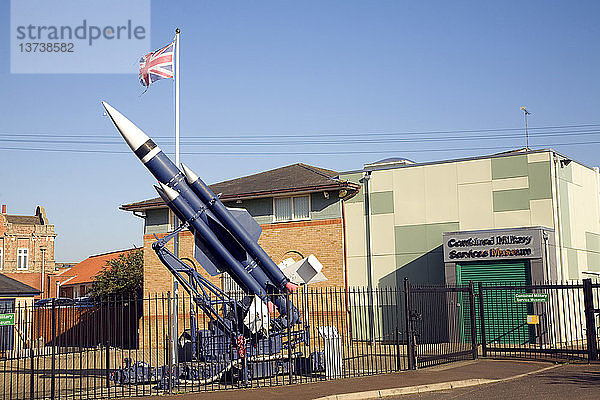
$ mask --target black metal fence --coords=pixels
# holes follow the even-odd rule
[[[386,373],[408,368],[403,321],[403,292],[395,289],[368,290],[364,289],[317,288],[300,290],[289,296],[301,315],[301,324],[279,327],[281,335],[275,336],[273,326],[255,332],[243,343],[213,336],[217,333],[210,320],[187,295],[179,294],[139,298],[127,297],[104,299],[83,307],[50,305],[38,308],[28,304],[17,304],[14,311],[15,323],[5,329],[16,334],[11,344],[0,342],[0,399],[65,399],[104,398],[163,394],[171,392],[193,392],[248,387],[271,386]],[[197,331],[194,351],[190,338],[191,330]],[[243,293],[231,293],[232,297],[242,301]],[[232,311],[221,309],[221,317]]]
[[[479,332],[478,342],[482,344],[482,355],[499,355],[511,357],[577,359],[597,360],[598,320],[600,293],[600,285],[587,279],[579,283],[520,285],[478,285],[479,306],[478,310]]]
[[[4,325],[0,333],[0,393],[1,399],[74,399],[119,397],[280,385],[386,373],[490,355],[507,357],[597,359],[597,349],[600,284],[585,280],[574,284],[512,285],[420,286],[406,281],[403,288],[369,290],[362,288],[305,288],[289,296],[301,315],[301,324],[275,327],[257,325],[247,339],[235,340],[220,336],[214,325],[186,295],[179,294],[139,298],[127,297],[104,299],[83,307],[50,305],[37,308],[26,302],[14,305],[14,325]],[[226,316],[233,311],[222,308],[219,315]],[[198,331],[194,341],[190,334]]]
[[[412,286],[405,280],[405,291],[407,299],[406,315],[409,339],[407,349],[409,367],[424,367],[461,359],[476,358],[480,355],[535,359],[587,360],[593,361],[598,359],[598,348],[600,305],[600,284],[586,279],[581,282],[525,285],[517,284],[497,284],[471,283],[466,286]]]
[[[412,338],[408,347],[410,368],[421,368],[446,362],[477,358],[478,350],[476,336],[475,299],[475,293],[473,284],[465,287],[435,286],[412,286],[405,280],[405,291],[408,305],[406,309],[407,315],[408,335]]]

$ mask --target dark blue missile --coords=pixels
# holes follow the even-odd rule
[[[222,239],[226,241],[230,249],[237,248],[241,262],[249,264],[249,269],[254,270],[257,263],[261,266],[262,276],[259,282],[262,286],[271,285],[282,291],[295,289],[295,285],[290,282],[276,265],[258,244],[257,240],[260,233],[260,228],[244,209],[237,213],[237,218],[191,170],[189,176],[198,178],[192,182],[197,190],[192,190],[188,184],[184,175],[151,139],[133,123],[106,102],[101,102],[119,131],[132,150],[158,181],[177,191],[189,204],[195,210],[206,210],[201,216],[210,227],[220,232]],[[212,275],[222,272],[217,265],[208,265],[202,265]],[[250,256],[247,261],[243,259],[242,251],[247,252]],[[223,219],[213,214],[216,210]],[[199,197],[196,192],[201,193],[203,197]]]
[[[267,292],[261,287],[244,268],[240,263],[227,249],[216,235],[201,219],[196,217],[196,211],[182,198],[178,192],[161,183],[158,191],[158,193],[172,210],[185,221],[189,222],[192,227],[203,237],[215,256],[226,265],[228,270],[231,271],[231,276],[242,289],[247,293],[254,294],[266,300]]]
[[[256,294],[266,302],[269,311],[274,311],[273,303],[284,317],[289,314],[291,324],[295,324],[299,319],[299,314],[297,309],[292,304],[288,314],[288,304],[286,298],[279,295],[274,297],[272,302],[266,298],[266,293],[263,287],[257,284],[255,277],[259,279],[264,279],[262,270],[255,265],[244,263],[240,264],[238,260],[229,253],[227,249],[220,240],[208,226],[203,222],[201,218],[197,218],[197,214],[179,193],[163,184],[159,183],[160,187],[154,186],[158,193],[168,206],[182,221],[186,221],[190,224],[192,232],[197,232],[204,240],[210,250],[205,253],[216,259],[211,260],[216,263],[227,265],[226,271],[245,293]]]
[[[103,102],[106,111],[125,140],[133,151],[158,181],[168,186],[180,194],[184,200],[209,229],[214,234],[219,237],[220,242],[241,264],[246,264],[248,258],[246,252],[233,235],[224,228],[212,213],[187,185],[183,174],[148,136],[124,116],[108,104]],[[214,254],[209,254],[204,260],[198,260],[205,269],[213,276],[223,272],[223,267],[212,262]],[[251,267],[247,270],[252,270],[255,274],[259,285],[264,289],[273,284],[263,272]],[[200,250],[195,252],[199,256],[214,249],[207,249],[206,238],[202,235],[195,237],[196,245]],[[174,214],[184,222],[181,210],[174,209]]]
[[[124,116],[108,104],[103,102],[106,111],[121,134],[132,150],[159,182],[165,186],[158,192],[180,220],[190,222],[190,228],[195,238],[195,257],[203,268],[212,275],[227,271],[246,293],[258,295],[262,297],[267,293],[271,293],[273,288],[281,290],[292,289],[295,285],[291,284],[279,269],[257,243],[261,228],[245,210],[227,209],[214,194],[205,204],[187,183],[184,175],[149,137]],[[288,313],[285,298],[281,296],[274,296],[274,302],[282,313]],[[226,212],[217,207],[228,221],[226,226],[211,210],[215,204],[219,204]],[[298,319],[297,309],[291,305],[290,313],[292,324]],[[238,230],[227,228],[233,226]],[[271,263],[265,261],[265,256]],[[250,238],[251,245],[247,245]]]
[[[290,282],[277,265],[271,259],[257,242],[257,238],[253,237],[225,206],[199,176],[183,164],[182,165],[187,182],[196,195],[204,202],[224,226],[230,231],[235,233],[236,237],[245,249],[252,257],[256,259],[270,279],[280,290],[286,289],[292,292],[297,286]]]

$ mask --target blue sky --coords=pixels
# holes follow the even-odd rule
[[[181,113],[182,159],[210,184],[299,161],[340,171],[360,168],[365,163],[394,155],[422,161],[479,155],[524,146],[523,131],[488,131],[523,126],[522,104],[531,110],[530,127],[600,124],[600,31],[598,2],[451,2],[363,1],[286,1],[152,1],[151,46],[156,49],[171,41],[175,27],[181,27]],[[36,205],[44,205],[58,235],[56,243],[56,261],[78,261],[93,254],[140,245],[143,221],[117,208],[122,204],[153,197],[153,179],[127,148],[102,112],[99,101],[106,100],[134,121],[168,152],[173,152],[173,102],[171,81],[158,82],[144,95],[137,79],[136,61],[142,54],[131,54],[132,74],[11,74],[9,57],[0,59],[0,108],[0,201],[13,214],[33,214]],[[590,166],[599,165],[600,126],[563,129],[550,136],[535,136],[550,129],[532,130],[532,148],[552,147]],[[81,143],[11,142],[12,134],[39,133],[41,139],[75,135]],[[8,54],[10,33],[9,1],[0,3],[0,49]],[[378,142],[382,133],[398,141]],[[83,148],[107,151],[100,153],[80,153]],[[43,148],[47,151],[13,150],[17,148]],[[466,133],[440,133],[440,131],[474,130]]]

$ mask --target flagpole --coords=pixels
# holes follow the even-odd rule
[[[175,164],[179,169],[180,159],[180,113],[179,90],[179,37],[180,31],[178,27],[175,32],[175,63],[174,80],[175,92],[174,96],[175,104]],[[172,353],[171,358],[173,363],[177,364],[176,340],[178,332],[177,322],[178,322],[178,306],[177,302],[178,298],[178,285],[176,280],[173,280],[173,316],[171,338]],[[180,245],[179,234],[177,234],[174,239],[174,253],[177,258],[179,258],[179,249]],[[178,220],[175,216],[177,223],[176,225],[180,225]]]
[[[175,159],[175,164],[179,169],[180,159],[180,129],[179,100],[179,37],[180,31],[177,27],[175,38],[175,71],[174,75],[175,93]]]

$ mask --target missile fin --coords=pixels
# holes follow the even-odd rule
[[[218,262],[214,256],[210,252],[207,248],[200,236],[196,234],[194,237],[195,242],[194,253],[194,257],[205,270],[212,276],[217,276],[223,272],[217,266]]]
[[[240,208],[228,208],[228,209],[234,217],[240,223],[253,239],[254,241],[258,241],[262,232],[262,228],[256,221],[249,213],[246,209]]]
[[[241,262],[246,260],[248,256],[246,251],[231,233],[216,219],[210,214],[206,214],[207,220],[207,224],[229,251],[237,260]]]

